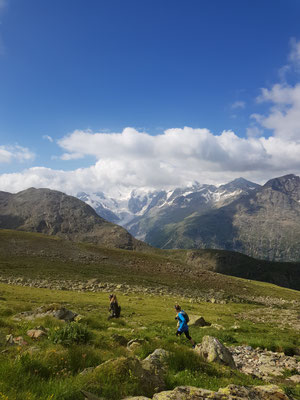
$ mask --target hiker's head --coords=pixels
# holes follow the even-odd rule
[[[181,310],[181,308],[179,304],[175,304],[174,309],[175,307],[176,312],[180,312]]]

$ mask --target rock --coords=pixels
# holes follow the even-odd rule
[[[96,367],[94,372],[97,376],[97,372],[101,371],[101,375],[105,375],[110,376],[111,373],[113,373],[115,377],[119,377],[120,385],[124,381],[124,377],[128,374],[135,380],[138,382],[138,385],[142,393],[151,394],[161,390],[165,390],[165,384],[162,371],[152,368],[149,370],[145,368],[140,360],[136,357],[119,357],[119,358],[112,360],[107,361],[103,363]]]
[[[8,344],[13,345],[14,343],[14,339],[12,334],[8,334],[10,335],[6,335],[6,341]]]
[[[189,326],[198,326],[202,327],[205,326],[209,326],[212,324],[205,321],[204,317],[200,316],[190,316]]]
[[[289,398],[284,392],[282,389],[275,385],[270,385],[250,387],[243,387],[235,385],[230,385],[225,388],[219,389],[218,393],[221,393],[230,396],[229,398],[245,399],[262,400],[288,400]]]
[[[144,339],[139,339],[135,338],[137,339],[133,339],[128,342],[127,345],[128,350],[133,351],[142,345],[145,341]]]
[[[20,346],[24,346],[28,344],[24,339],[22,336],[17,336],[19,337],[13,338],[13,342],[18,345]]]
[[[217,324],[212,324],[211,327],[216,329],[219,330],[225,330],[225,327],[221,325]]]
[[[171,391],[165,391],[158,393],[153,396],[153,400],[193,400],[212,399],[225,399],[219,395],[209,390],[202,389],[194,387],[188,386],[180,386]]]
[[[290,380],[295,383],[298,384],[300,384],[300,375],[294,375],[290,377],[289,376],[289,380]]]
[[[195,351],[201,355],[206,361],[211,362],[216,362],[230,366],[232,368],[236,368],[236,366],[230,351],[217,339],[213,337],[209,336],[204,336],[201,344],[196,345]]]
[[[258,377],[268,381],[272,380],[276,376],[282,376],[286,370],[293,371],[297,371],[300,375],[300,363],[297,357],[286,356],[284,353],[279,353],[258,349],[260,348],[254,349],[250,346],[238,346],[229,348],[238,369],[242,371],[243,373]]]
[[[274,385],[250,387],[246,387],[233,385],[230,385],[225,388],[221,388],[217,393],[209,390],[188,386],[183,386],[177,387],[173,390],[169,391],[165,391],[158,393],[153,396],[153,400],[219,400],[245,400],[249,399],[254,400],[291,400],[279,387]]]
[[[165,372],[167,368],[167,364],[166,362],[169,355],[169,352],[163,349],[158,348],[160,349],[157,349],[142,361],[142,367],[150,371],[154,370],[157,373],[163,373]]]
[[[33,330],[28,330],[27,333],[28,336],[34,339],[38,339],[43,336],[47,335],[46,332],[40,329],[31,329]]]
[[[56,318],[63,320],[67,322],[75,321],[74,320],[74,319],[77,315],[77,314],[72,312],[72,311],[65,309],[67,308],[62,307],[62,308],[55,311],[53,316]]]
[[[85,375],[94,371],[95,369],[95,367],[89,367],[87,368],[86,368],[82,371],[78,374],[80,375]]]
[[[85,400],[102,400],[103,398],[98,397],[95,395],[89,392],[83,390],[79,391],[85,396]]]
[[[122,400],[151,400],[150,398],[143,396],[135,396],[133,397],[127,397]]]

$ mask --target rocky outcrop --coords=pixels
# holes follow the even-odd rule
[[[209,336],[204,336],[201,344],[196,345],[195,351],[208,362],[215,362],[226,365],[230,366],[232,368],[236,368],[236,366],[230,351],[216,338]]]
[[[20,321],[23,320],[33,320],[37,318],[43,318],[49,316],[68,322],[74,321],[74,320],[78,314],[71,311],[57,304],[50,304],[52,305],[43,306],[31,311],[25,311],[18,314],[14,316],[14,320]]]
[[[275,377],[283,377],[284,372],[289,371],[298,372],[300,379],[300,363],[296,357],[287,356],[283,353],[279,353],[260,349],[254,349],[250,346],[239,346],[235,347],[230,347],[230,350],[237,368],[244,373],[270,382]]]
[[[249,387],[230,385],[225,388],[221,388],[216,392],[209,390],[188,386],[183,386],[177,387],[173,390],[160,392],[155,394],[152,399],[155,400],[219,400],[245,400],[249,399],[254,400],[291,400],[292,398],[286,395],[280,387],[273,385]],[[127,397],[126,400],[145,400],[145,397]]]

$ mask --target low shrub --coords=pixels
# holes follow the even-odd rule
[[[49,334],[49,338],[52,342],[57,344],[61,344],[65,346],[69,346],[72,344],[84,344],[89,342],[91,338],[91,333],[88,329],[87,326],[76,322],[72,322],[67,324],[66,323],[63,327],[51,329]]]

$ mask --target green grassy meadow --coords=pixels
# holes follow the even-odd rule
[[[214,390],[232,383],[243,385],[265,384],[263,382],[224,366],[206,363],[191,348],[191,344],[183,337],[177,338],[174,305],[178,301],[190,316],[200,315],[216,327],[190,327],[190,333],[198,344],[206,334],[219,338],[226,346],[244,344],[293,355],[299,351],[300,345],[299,331],[295,326],[283,323],[283,314],[288,321],[291,315],[297,316],[300,292],[265,283],[227,276],[209,271],[195,271],[184,263],[184,253],[180,251],[144,253],[102,248],[94,245],[69,242],[58,238],[38,234],[0,230],[0,274],[1,278],[18,277],[34,279],[84,281],[96,278],[103,282],[120,283],[147,288],[159,286],[170,289],[170,294],[152,294],[128,292],[116,292],[122,311],[120,319],[108,321],[108,292],[98,292],[44,289],[0,283],[0,400],[83,400],[80,390],[85,390],[108,400],[118,400],[130,395],[145,395],[151,398],[154,392],[137,380],[133,372],[134,356],[144,358],[159,347],[171,352],[167,362],[168,368],[164,378],[167,390],[184,384]],[[33,320],[17,320],[13,317],[21,312],[34,310],[41,306],[48,307],[52,304],[64,307],[81,315],[79,322],[68,324],[49,316]],[[212,295],[221,290],[228,299],[224,304],[201,301],[201,294],[208,292]],[[27,331],[39,326],[49,329],[48,334],[37,340],[27,337]],[[300,400],[300,387],[278,379],[278,383],[296,398]],[[123,366],[114,367],[105,363],[103,368],[85,370],[124,356]],[[21,345],[6,343],[6,335],[21,336],[28,343]],[[131,352],[126,345],[130,339],[140,339],[144,341]],[[247,301],[252,296],[259,301]],[[267,299],[264,304],[260,298]]]
[[[134,377],[121,371],[110,371],[105,374],[95,371],[80,375],[85,368],[94,367],[106,361],[122,356],[132,355],[120,339],[120,335],[128,341],[134,338],[144,339],[144,343],[133,352],[143,359],[156,348],[163,348],[172,352],[168,362],[169,367],[166,379],[167,388],[171,389],[179,385],[191,385],[214,390],[232,383],[244,385],[264,383],[226,367],[206,363],[192,351],[190,343],[184,338],[175,338],[176,324],[174,318],[174,303],[178,300],[190,315],[203,315],[209,322],[221,325],[226,329],[191,327],[190,332],[196,342],[200,342],[203,336],[208,334],[218,338],[227,345],[247,344],[273,350],[290,352],[300,346],[299,332],[290,329],[278,330],[275,326],[239,320],[238,315],[260,307],[248,304],[230,304],[190,303],[181,298],[140,295],[117,295],[122,306],[122,317],[118,320],[107,320],[108,312],[108,293],[81,293],[40,289],[0,284],[0,324],[1,336],[0,359],[0,399],[18,400],[23,399],[83,399],[80,389],[87,390],[107,399],[119,399],[129,395],[152,395],[144,392]],[[80,314],[83,318],[76,324],[88,332],[85,343],[56,343],[50,338],[67,324],[51,317],[30,321],[17,321],[12,317],[22,311],[32,310],[42,305],[47,305],[56,303]],[[49,329],[49,336],[36,340],[29,338],[26,334],[27,330],[40,325]],[[28,344],[22,346],[5,344],[5,336],[9,334],[23,337]],[[236,321],[240,325],[239,330],[232,327]],[[297,394],[297,387],[288,389]]]

